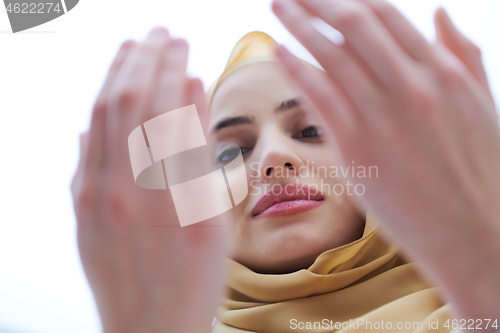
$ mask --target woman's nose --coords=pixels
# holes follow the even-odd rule
[[[294,177],[299,174],[300,168],[303,164],[301,159],[292,151],[284,150],[273,150],[267,152],[263,157],[260,168],[260,173],[259,171],[261,182],[266,183],[272,179]]]

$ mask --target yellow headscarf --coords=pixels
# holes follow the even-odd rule
[[[380,234],[378,223],[368,213],[362,238],[345,245],[323,252],[309,268],[286,274],[259,274],[228,258],[227,263],[226,292],[217,311],[217,319],[213,328],[213,333],[255,332],[264,333],[307,332],[391,332],[440,333],[452,331],[451,325],[454,318],[450,304],[444,304],[438,296],[437,288],[430,285],[416,273],[414,263],[408,263],[400,257],[398,246],[387,242]],[[222,80],[237,69],[248,64],[261,61],[276,61],[273,52],[276,42],[267,34],[256,31],[244,36],[235,46],[223,73],[207,92],[209,101]],[[448,329],[444,326],[449,318]]]

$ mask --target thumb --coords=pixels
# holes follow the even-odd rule
[[[202,81],[198,78],[192,78],[188,79],[187,86],[187,95],[186,97],[187,101],[186,105],[195,104],[202,126],[205,136],[207,139],[208,123],[208,109],[207,102]]]

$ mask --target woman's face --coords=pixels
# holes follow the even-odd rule
[[[318,115],[314,113],[275,62],[259,62],[242,67],[231,74],[221,83],[212,99],[209,120],[209,141],[236,143],[241,148],[247,174],[249,195],[239,204],[227,213],[230,219],[228,257],[257,272],[264,273],[285,273],[309,267],[321,252],[354,241],[363,235],[365,217],[351,204],[348,192],[353,193],[353,188],[348,186],[345,179],[339,178],[340,170],[339,161],[335,153],[333,138]],[[222,160],[231,158],[231,151],[217,153],[216,159]],[[261,200],[271,190],[274,194]],[[271,205],[282,200],[288,201]],[[335,167],[339,172],[334,175]]]

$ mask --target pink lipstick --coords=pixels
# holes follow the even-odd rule
[[[296,184],[289,184],[284,187],[274,188],[268,192],[257,202],[252,210],[252,217],[274,217],[303,212],[319,206],[324,202],[324,197],[319,190],[310,187],[306,185]]]

